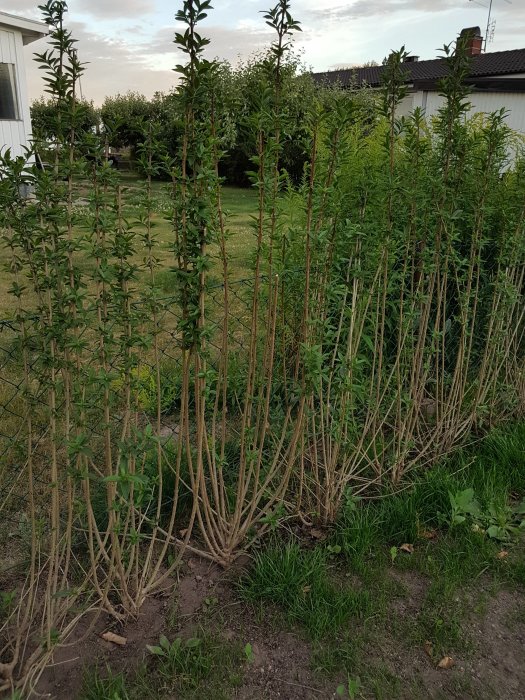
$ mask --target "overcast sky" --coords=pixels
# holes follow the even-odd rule
[[[410,52],[424,59],[436,57],[439,48],[453,40],[463,27],[479,25],[485,33],[489,0],[297,0],[292,5],[292,15],[302,22],[303,31],[294,42],[307,66],[319,70],[358,64],[370,60],[381,61],[386,54],[404,44]],[[182,3],[175,0],[69,0],[68,22],[77,40],[80,59],[89,63],[82,81],[83,95],[99,104],[108,95],[135,90],[150,96],[156,91],[168,91],[174,86],[175,76],[171,69],[179,59],[172,43],[175,27],[174,14]],[[214,9],[202,26],[202,33],[212,39],[208,55],[235,61],[239,55],[246,56],[272,41],[272,31],[266,26],[259,12],[274,4],[274,0],[214,0]],[[490,51],[525,47],[525,0],[493,0],[493,17],[496,21],[494,41],[489,46]],[[38,0],[1,0],[1,10],[38,19]],[[33,52],[44,50],[44,41],[27,46],[29,91],[32,99],[42,93],[39,72],[30,60]]]

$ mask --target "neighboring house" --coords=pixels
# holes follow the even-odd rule
[[[468,53],[472,56],[470,72],[466,82],[471,88],[469,99],[472,105],[471,113],[491,113],[504,107],[508,110],[507,123],[514,130],[525,134],[525,49],[510,50],[490,53],[481,53],[483,42],[479,27],[462,30],[461,36],[466,38]],[[409,56],[404,65],[407,72],[406,83],[410,91],[399,107],[399,116],[406,115],[417,107],[421,107],[428,118],[434,115],[443,104],[444,98],[439,95],[439,81],[447,75],[447,65],[442,58],[420,61],[417,56]],[[314,74],[314,78],[317,82],[325,84],[339,84],[343,87],[368,85],[372,88],[379,88],[382,83],[383,66],[339,70]]]
[[[13,156],[22,155],[24,146],[28,145],[31,135],[30,107],[27,89],[23,46],[47,35],[48,29],[45,24],[6,13],[0,11],[0,150],[10,148]]]

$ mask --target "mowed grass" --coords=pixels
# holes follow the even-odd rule
[[[251,274],[250,263],[255,241],[251,218],[257,210],[257,194],[255,190],[227,186],[223,188],[222,193],[228,239],[227,248],[229,260],[229,276],[232,281],[248,278]],[[176,290],[173,268],[175,263],[173,253],[174,234],[169,215],[170,186],[162,182],[153,182],[154,213],[153,220],[153,234],[156,240],[155,253],[159,260],[160,264],[156,272],[156,283],[167,296],[174,294]],[[0,249],[0,264],[4,273],[0,276],[0,319],[10,319],[14,312],[14,299],[9,293],[13,280],[9,268],[11,253],[4,241]],[[138,213],[141,195],[146,183],[133,173],[122,172],[120,176],[123,188],[124,215],[132,222]],[[135,283],[137,294],[149,283],[149,273],[144,269],[144,251],[137,240],[137,251],[130,261],[139,267]],[[215,243],[209,246],[208,253],[214,262],[210,273],[211,281],[221,282],[222,263],[219,258],[219,246]],[[75,262],[88,277],[95,267],[95,262],[87,251],[80,250],[76,255]],[[23,301],[25,308],[31,308],[37,302],[28,282]],[[89,189],[82,188],[77,201],[79,206],[85,208],[89,207]],[[78,237],[85,236],[86,232],[80,229],[76,231]],[[88,292],[92,291],[93,285],[88,283]],[[135,230],[140,234],[140,225],[136,225]]]
[[[252,217],[257,212],[258,198],[256,190],[225,186],[222,189],[222,205],[225,218],[229,264],[229,273],[232,280],[243,279],[251,274],[250,261],[254,246],[254,232],[252,226]],[[170,282],[169,271],[174,262],[172,251],[174,236],[171,222],[167,220],[162,212],[168,212],[171,198],[170,185],[160,182],[152,182],[153,195],[158,209],[153,219],[155,237],[159,245],[159,255],[162,259],[164,270],[159,271],[160,285],[168,292],[173,290],[174,284]],[[121,177],[125,188],[124,195],[128,203],[136,202],[140,189],[146,184],[135,175],[122,173]],[[222,265],[218,243],[212,243],[207,252],[217,265],[217,281],[219,281]],[[214,268],[210,275],[214,276]]]

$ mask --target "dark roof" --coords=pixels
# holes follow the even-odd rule
[[[474,78],[525,73],[525,49],[512,50],[481,54],[472,58],[471,62],[470,77]],[[384,66],[374,66],[363,68],[351,68],[320,73],[314,73],[314,79],[325,84],[339,83],[344,87],[353,84],[361,85],[365,84],[375,87],[381,85],[381,78]],[[439,80],[446,76],[448,72],[446,62],[441,58],[437,59],[404,63],[403,67],[407,70],[407,83]]]

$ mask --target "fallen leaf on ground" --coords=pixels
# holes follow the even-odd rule
[[[427,655],[431,658],[432,658],[433,654],[433,643],[427,640],[424,644],[424,650]]]
[[[321,539],[325,539],[327,536],[326,532],[322,531],[322,530],[314,528],[310,530],[310,533],[313,538],[321,540]]]
[[[435,529],[431,529],[433,530],[424,530],[420,533],[420,537],[423,539],[430,540],[436,539],[438,535],[438,531]]]
[[[497,558],[500,559],[505,559],[507,556],[508,558],[508,551],[504,550],[502,550],[497,554]]]
[[[448,669],[452,668],[455,664],[454,660],[449,656],[445,656],[440,660],[438,664],[438,668],[444,669]]]
[[[116,634],[109,631],[102,634],[101,637],[104,640],[120,646],[124,646],[128,643],[126,638]]]
[[[406,544],[402,544],[399,548],[400,551],[411,554],[414,552],[414,546],[413,544],[405,543]]]

